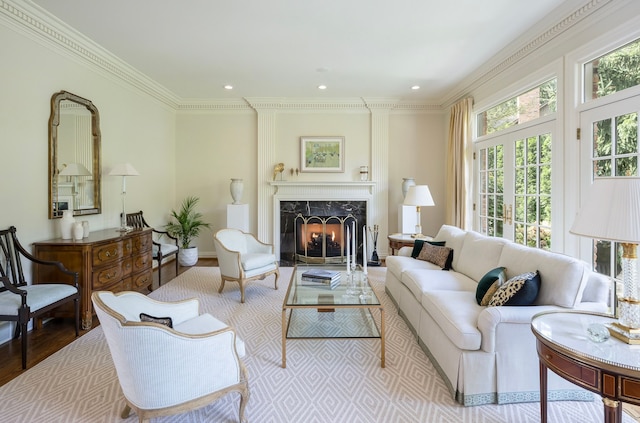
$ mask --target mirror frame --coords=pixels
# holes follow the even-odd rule
[[[63,214],[57,215],[53,205],[57,198],[54,198],[54,188],[58,175],[58,127],[60,123],[60,101],[67,100],[82,105],[87,108],[91,115],[91,131],[93,146],[92,174],[94,183],[94,207],[90,209],[74,210],[74,216],[97,214],[101,214],[101,158],[100,160],[101,136],[99,122],[99,112],[95,105],[89,100],[66,91],[61,91],[54,94],[51,99],[51,112],[49,122],[49,170],[48,174],[49,184],[48,192],[49,200],[49,219],[61,218]]]

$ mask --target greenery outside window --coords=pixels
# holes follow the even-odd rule
[[[531,121],[556,112],[557,108],[557,79],[555,78],[538,86],[533,89],[507,100],[477,115],[477,135],[478,137],[498,132],[523,123]]]
[[[636,40],[611,52],[597,58],[589,62],[584,65],[584,100],[588,101],[600,98],[635,86],[640,85],[640,40]]]

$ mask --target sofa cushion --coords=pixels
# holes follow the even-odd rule
[[[432,241],[420,239],[415,239],[413,249],[410,257],[417,258],[424,244],[427,243],[432,245],[441,246],[445,246],[445,241]]]
[[[416,299],[420,302],[424,292],[439,290],[468,291],[475,293],[476,282],[461,273],[455,272],[443,272],[436,267],[431,270],[410,269],[403,272],[401,281],[413,294]]]
[[[499,285],[506,280],[505,267],[498,267],[491,270],[484,275],[478,282],[476,290],[476,299],[478,304],[481,305],[482,300],[487,292],[496,281],[500,281]]]
[[[487,306],[525,306],[533,304],[538,294],[541,282],[538,271],[533,272],[528,272],[514,277],[499,286],[489,302]]]
[[[422,306],[429,314],[442,330],[453,344],[463,350],[476,350],[480,349],[481,343],[481,333],[477,327],[478,316],[484,308],[480,306],[476,303],[474,291],[443,291],[427,291],[422,298]]]
[[[452,263],[452,268],[456,269],[458,264],[459,258],[459,253],[462,247],[466,233],[467,232],[463,230],[454,226],[447,225],[443,225],[434,239],[436,241],[445,241],[445,245],[450,248],[454,250],[454,253]]]
[[[387,271],[393,274],[398,280],[402,280],[402,273],[407,270],[413,269],[417,269],[440,270],[437,266],[428,262],[419,260],[406,256],[387,256],[385,260],[385,266],[387,267]]]
[[[535,305],[555,305],[568,308],[575,308],[580,301],[590,273],[580,260],[565,255],[536,248],[528,247],[513,243],[508,243],[503,248],[498,265],[506,267],[507,278],[537,269],[542,281]]]
[[[469,231],[466,235],[460,252],[453,253],[459,255],[458,265],[455,270],[463,273],[473,279],[478,281],[490,270],[498,267],[498,262],[503,247],[508,241],[502,238],[488,237],[475,232]]]
[[[422,260],[427,261],[434,264],[438,266],[444,270],[448,270],[451,268],[451,264],[453,256],[453,250],[447,247],[441,246],[432,245],[428,243],[424,243],[421,251],[417,258],[418,260]]]

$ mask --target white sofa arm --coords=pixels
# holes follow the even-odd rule
[[[563,309],[556,306],[500,306],[496,307],[487,307],[479,314],[477,324],[482,335],[481,350],[488,352],[495,352],[498,333],[501,325],[523,325],[523,331],[528,334],[532,333],[529,328],[533,316],[538,313],[546,311]],[[513,342],[518,342],[518,340],[513,340]]]

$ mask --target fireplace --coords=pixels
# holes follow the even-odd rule
[[[346,245],[347,237],[345,228],[352,225],[356,220],[354,216],[350,214],[344,217],[332,216],[305,216],[299,212],[295,219],[294,233],[295,247],[295,259],[300,262],[307,263],[342,263],[346,262]]]
[[[315,264],[326,263],[346,263],[346,225],[352,226],[354,221],[356,226],[356,245],[357,255],[361,260],[362,252],[362,239],[363,228],[366,223],[367,201],[336,201],[332,200],[324,201],[316,201],[280,201],[280,230],[279,237],[281,265],[290,265],[296,262],[302,262]]]

